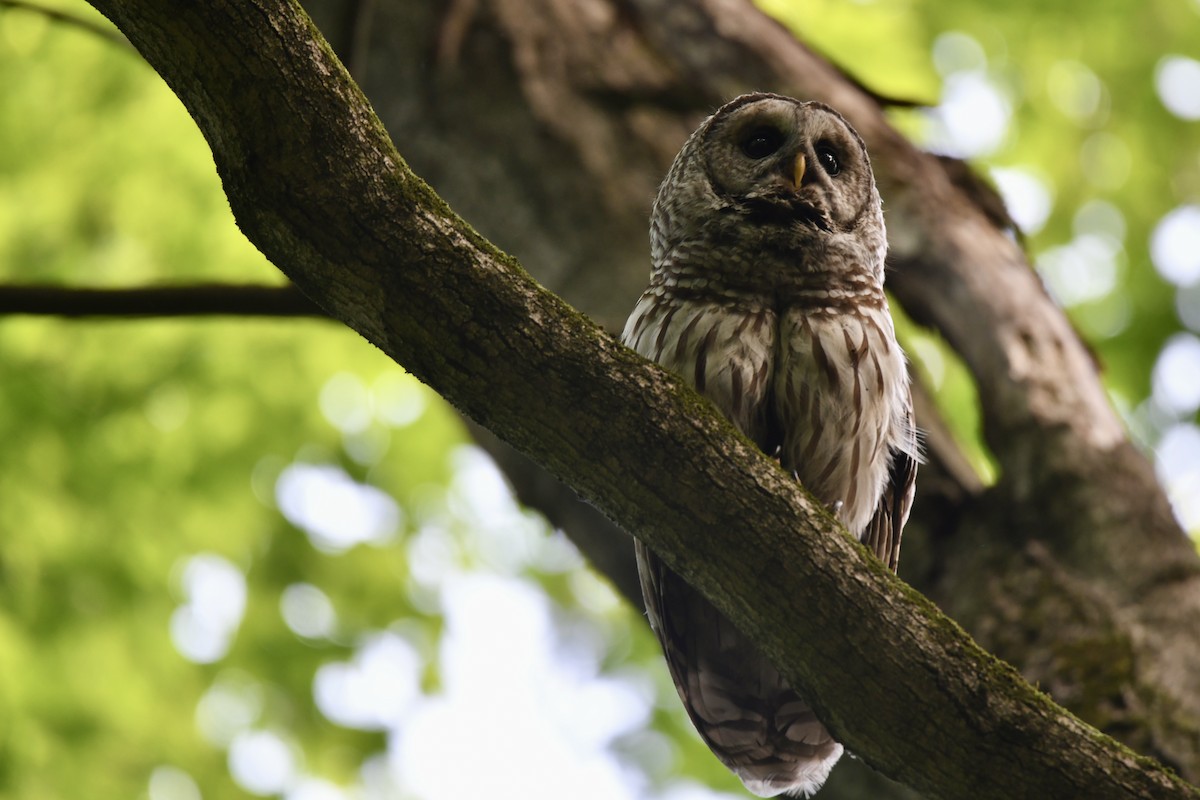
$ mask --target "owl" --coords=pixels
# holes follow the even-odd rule
[[[897,343],[883,287],[886,237],[880,201],[864,144],[848,123],[829,106],[770,94],[748,94],[731,101],[702,123],[682,147],[658,192],[651,218],[652,279],[625,326],[622,340],[641,354],[681,376],[799,481],[892,570],[897,567],[901,534],[912,502],[918,451],[906,361]],[[804,688],[791,685],[734,625],[639,542],[637,558],[646,608],[679,694],[698,732],[714,753],[756,796],[809,795],[819,789],[844,750],[811,711]]]

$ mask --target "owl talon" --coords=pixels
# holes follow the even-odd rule
[[[840,500],[835,502],[829,506],[831,514],[835,515],[839,514],[844,504],[845,503]]]

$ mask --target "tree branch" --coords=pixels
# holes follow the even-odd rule
[[[243,316],[326,317],[325,313],[294,286],[264,286],[209,284],[110,289],[23,285],[0,285],[0,315],[34,315],[70,318],[103,317]]]
[[[54,21],[78,28],[128,50],[133,49],[125,37],[118,32],[62,10],[23,0],[0,0],[0,8],[5,7],[18,10],[26,11],[44,16]]]
[[[119,26],[183,101],[208,140],[236,217],[249,238],[330,314],[350,325],[475,419],[550,468],[624,527],[635,532],[758,641],[791,679],[814,690],[820,715],[848,746],[885,773],[940,797],[1196,797],[1198,793],[1151,761],[1137,756],[1067,714],[974,644],[961,630],[854,544],[802,490],[681,383],[635,355],[532,281],[517,264],[475,233],[408,170],[367,103],[307,18],[292,3],[96,0],[95,5]]]

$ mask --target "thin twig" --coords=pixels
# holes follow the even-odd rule
[[[109,289],[24,285],[0,285],[0,315],[32,315],[71,318],[102,317],[136,317],[216,316],[325,317],[325,313],[294,286],[274,286],[195,284],[187,285]]]
[[[126,37],[116,29],[70,13],[62,10],[23,0],[0,0],[0,7],[6,7],[40,14],[54,21],[72,25],[126,49],[136,52]]]

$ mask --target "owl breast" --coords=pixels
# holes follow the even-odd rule
[[[861,299],[851,311],[817,307],[788,309],[781,317],[773,389],[777,415],[790,423],[782,426],[782,466],[796,473],[803,485],[821,502],[836,509],[838,517],[852,533],[861,536],[875,511],[891,465],[890,449],[911,450],[906,412],[908,385],[904,356],[895,344],[892,323],[881,292],[875,300]]]
[[[905,415],[908,382],[904,358],[894,341],[892,324],[883,295],[856,299],[854,311],[799,303],[777,313],[770,298],[721,299],[692,297],[664,286],[652,287],[641,298],[625,329],[623,340],[644,356],[675,372],[713,402],[736,426],[767,452],[774,454],[778,444],[780,460],[820,502],[837,510],[837,515],[849,530],[860,537],[874,513],[888,475],[891,448],[907,450],[908,427]]]
[[[641,354],[680,376],[714,404],[741,431],[766,450],[770,430],[769,409],[778,327],[776,313],[763,303],[750,300],[717,300],[680,297],[668,287],[652,286],[642,297],[630,318],[623,335],[623,341]]]

